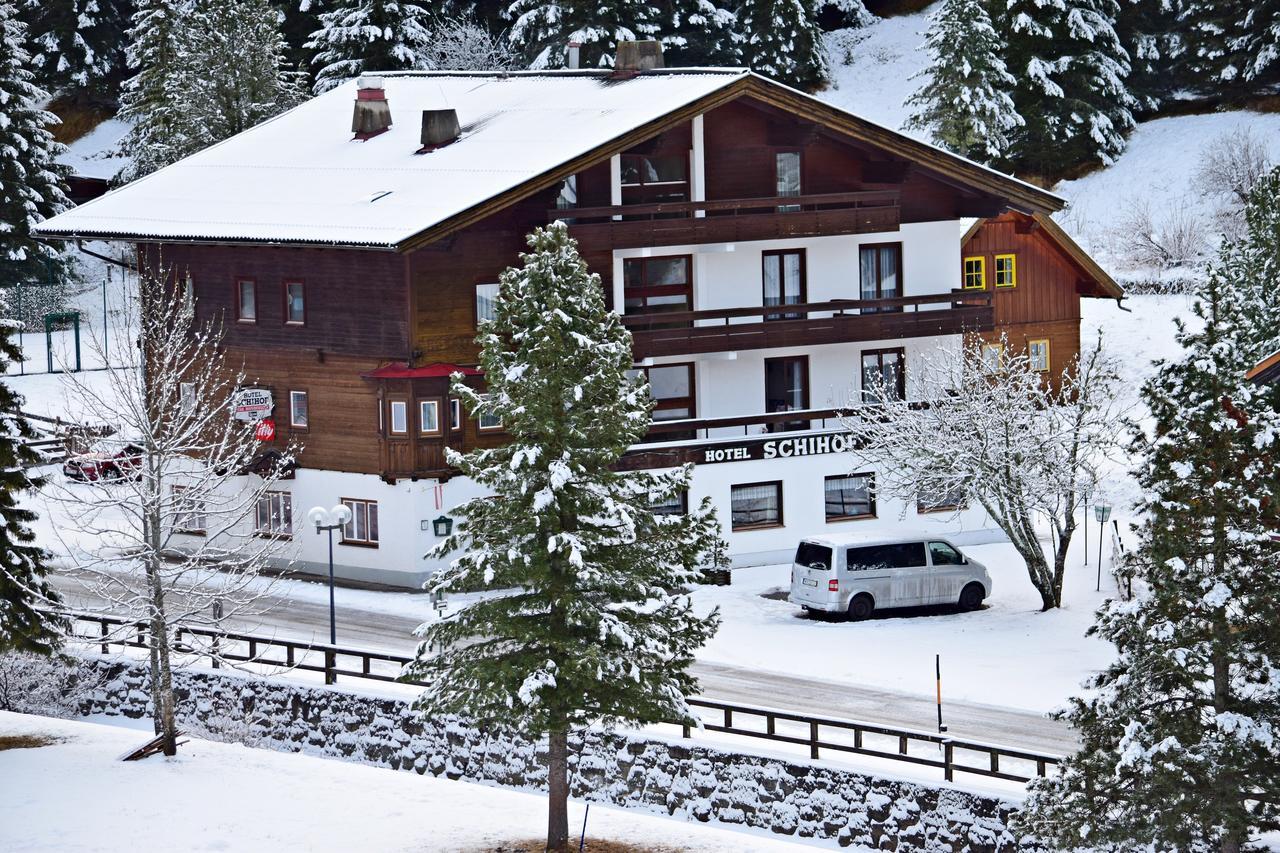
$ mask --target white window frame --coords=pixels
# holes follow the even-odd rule
[[[309,393],[304,390],[289,390],[289,415],[290,427],[296,429],[309,429]],[[300,396],[302,400],[302,420],[298,419],[297,415],[298,411],[297,400]]]
[[[377,501],[349,498],[342,498],[341,502],[352,514],[351,520],[341,529],[341,544],[376,547],[379,543],[378,516],[378,506]],[[369,524],[372,517],[372,525]]]
[[[438,436],[444,434],[440,416],[440,399],[418,400],[419,416],[419,434],[426,436]],[[434,425],[429,429],[427,425],[428,421],[427,412],[431,413],[430,420]]]
[[[388,435],[401,436],[407,435],[409,431],[408,422],[408,399],[390,399],[388,403]],[[397,410],[399,414],[399,426],[397,426]]]
[[[286,491],[267,491],[260,496],[255,506],[254,530],[257,535],[284,539],[292,537],[293,531],[292,506],[292,494]],[[264,503],[265,505],[265,525],[264,522]]]

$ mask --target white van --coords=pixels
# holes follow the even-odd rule
[[[851,620],[865,619],[876,609],[945,604],[955,604],[966,611],[976,609],[992,592],[992,583],[985,566],[964,556],[946,537],[909,534],[888,536],[839,536],[806,538],[799,544],[793,565],[790,601],[808,610],[847,614]]]

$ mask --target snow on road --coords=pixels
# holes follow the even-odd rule
[[[123,763],[117,757],[146,740],[150,733],[87,722],[58,720],[0,712],[0,735],[47,735],[59,741],[48,747],[0,750],[0,849],[7,851],[91,850],[96,851],[180,850],[293,851],[483,851],[501,842],[545,838],[546,800],[542,795],[317,758],[192,739],[175,758]],[[744,851],[771,853],[799,849],[800,845],[772,837],[595,804],[590,810],[588,836],[621,840],[644,839],[645,843],[701,853]],[[580,828],[584,805],[570,802],[570,825]]]

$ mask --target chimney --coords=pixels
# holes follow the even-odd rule
[[[445,146],[455,141],[460,136],[460,127],[456,109],[433,109],[423,110],[421,138],[422,148],[416,153],[425,153]]]
[[[662,44],[654,39],[644,41],[620,41],[617,46],[614,68],[614,76],[633,76],[643,71],[660,69],[664,67]]]
[[[580,54],[581,42],[577,41],[572,41],[568,43],[566,67],[570,69],[578,69],[580,66]]]
[[[358,91],[354,106],[352,125],[352,130],[355,139],[366,140],[386,131],[392,126],[392,120],[382,78],[374,76],[362,76],[357,80]]]

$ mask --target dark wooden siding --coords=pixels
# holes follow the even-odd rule
[[[255,246],[166,245],[161,249],[147,247],[145,257],[178,273],[190,273],[196,289],[198,318],[224,321],[226,341],[231,346],[277,351],[298,350],[373,357],[386,360],[406,358],[409,350],[408,295],[405,257],[388,252]],[[284,324],[284,281],[297,280],[304,282],[306,321],[302,327]],[[257,282],[257,320],[253,323],[237,323],[236,282],[243,277]]]

